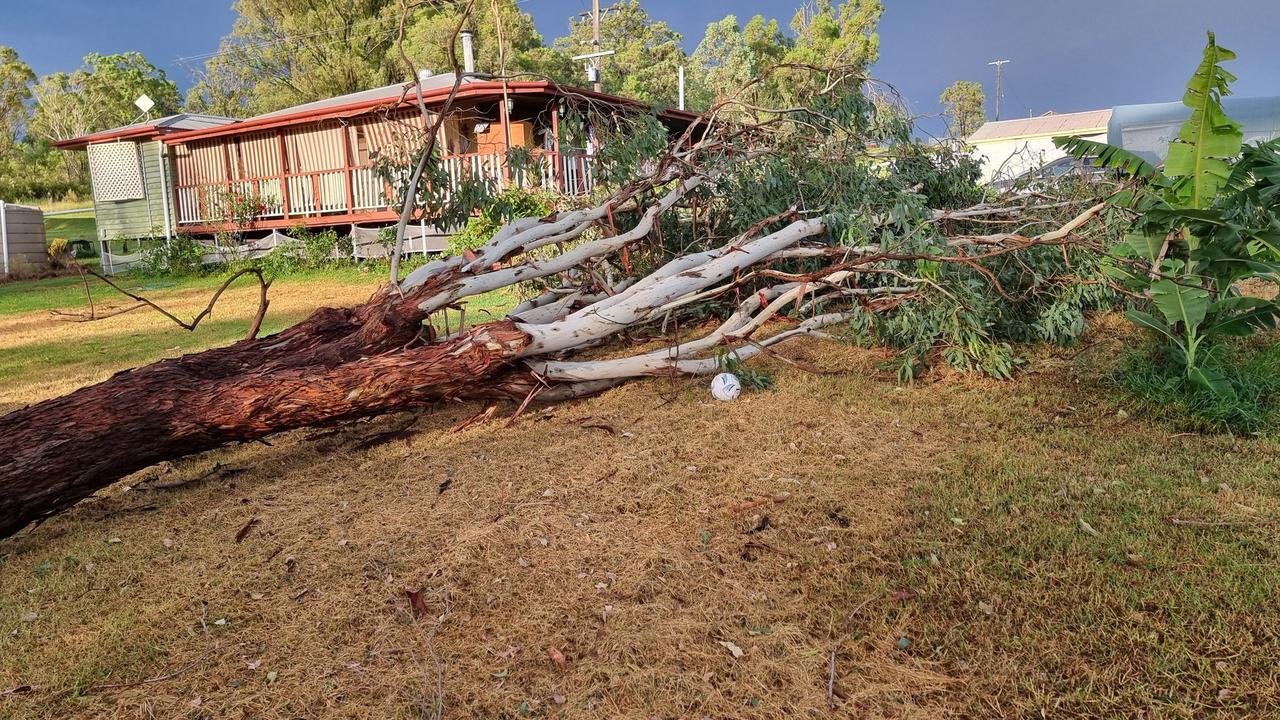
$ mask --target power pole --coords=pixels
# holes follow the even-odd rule
[[[1000,59],[987,64],[996,68],[995,105],[995,119],[997,122],[1000,118],[1002,93],[1002,66],[1011,61],[1006,59]]]
[[[586,61],[587,80],[592,83],[593,89],[597,92],[602,92],[601,71],[603,57],[615,54],[613,50],[601,51],[601,9],[599,0],[593,0],[591,13],[583,12],[569,18],[572,24],[577,18],[585,18],[590,15],[592,26],[592,52],[571,57],[575,61]],[[612,8],[605,8],[606,12]]]
[[[601,31],[600,0],[593,0],[592,15],[593,34],[592,47],[592,53],[599,53],[601,50]],[[602,92],[601,74],[600,76],[602,64],[600,55],[592,59],[595,70],[595,78],[593,88],[596,93]]]

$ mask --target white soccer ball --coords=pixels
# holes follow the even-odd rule
[[[712,381],[711,386],[711,392],[714,398],[721,401],[731,401],[737,399],[741,392],[741,384],[739,378],[735,375],[727,372],[716,375]]]

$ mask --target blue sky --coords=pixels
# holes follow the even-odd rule
[[[1238,52],[1241,58],[1229,66],[1240,78],[1236,95],[1280,95],[1280,0],[1008,0],[885,0],[886,10],[880,29],[882,54],[874,74],[898,87],[918,114],[938,113],[937,95],[955,79],[981,80],[992,95],[993,75],[987,61],[1007,57],[1003,117],[1085,110],[1128,103],[1175,100],[1197,60],[1206,29],[1215,29],[1220,43]],[[74,69],[85,53],[140,50],[185,88],[192,79],[178,59],[213,51],[234,20],[229,0],[42,0],[1,0],[0,45],[13,45],[38,73]],[[743,19],[757,13],[787,21],[800,0],[643,0],[648,11],[683,33],[690,52],[710,22],[733,12]],[[568,17],[589,8],[590,0],[523,0],[522,7],[533,15],[547,40],[565,31]]]

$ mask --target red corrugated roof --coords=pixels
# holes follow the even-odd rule
[[[53,146],[62,149],[79,149],[91,144],[124,139],[136,139],[157,137],[161,135],[224,125],[239,122],[234,118],[194,113],[179,113],[173,115],[97,132],[78,137],[52,143]]]
[[[230,135],[359,114],[391,104],[411,106],[417,103],[415,83],[400,83],[303,104],[241,120],[184,113],[166,118],[107,130],[55,143],[56,148],[79,149],[94,143],[114,140],[158,137],[168,144],[176,144],[192,140]],[[505,90],[512,94],[545,94],[578,96],[611,104],[647,108],[646,104],[627,98],[559,85],[545,81],[506,82]],[[443,102],[452,90],[455,75],[447,73],[426,78],[422,83],[422,100],[428,104]],[[465,77],[459,87],[457,98],[499,94],[504,90],[503,82],[477,77]],[[660,112],[663,117],[690,122],[699,116],[695,113],[668,108]],[[205,120],[205,124],[164,125],[175,118]]]
[[[376,108],[394,105],[409,107],[417,103],[417,94],[413,83],[402,83],[304,104],[254,117],[225,126],[175,134],[165,137],[164,142],[171,144],[313,122],[326,119],[358,115]],[[503,82],[472,77],[463,79],[456,94],[457,98],[500,95],[504,90],[513,95],[541,94],[582,97],[614,105],[647,108],[646,104],[627,98],[558,85],[547,81],[523,81]],[[454,88],[453,74],[441,74],[424,83],[421,100],[428,105],[442,103]],[[660,112],[663,117],[691,122],[699,116],[695,113],[668,108]]]

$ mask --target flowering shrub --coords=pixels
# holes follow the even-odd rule
[[[266,212],[268,205],[266,199],[256,195],[247,194],[236,191],[226,191],[221,198],[224,220],[235,227],[237,232],[241,232]]]

